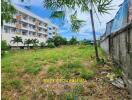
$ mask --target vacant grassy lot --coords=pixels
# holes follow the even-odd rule
[[[56,48],[50,49],[52,48],[33,50],[27,50],[11,51],[5,55],[2,59],[2,99],[5,100],[73,100],[77,98],[81,98],[81,100],[109,100],[113,99],[116,100],[120,100],[126,98],[127,100],[128,96],[127,91],[120,89],[116,88],[106,81],[107,80],[106,75],[105,73],[102,74],[103,71],[112,72],[113,68],[111,63],[106,63],[107,60],[104,53],[100,50],[99,52],[101,56],[104,60],[103,59],[100,63],[96,63],[94,55],[94,50],[93,46],[61,46],[63,47]],[[63,79],[67,80],[74,79],[83,79],[86,81],[82,82],[55,82],[47,81],[47,84],[44,80],[47,79]],[[116,76],[120,74],[115,71],[117,73]]]

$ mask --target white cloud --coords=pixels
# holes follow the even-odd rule
[[[106,14],[102,15],[98,14],[98,16],[100,20],[100,22],[98,19],[95,13],[94,14],[94,19],[96,32],[104,33],[105,31],[106,23],[110,21],[110,20],[114,18],[115,15],[119,8],[119,5],[124,1],[122,0],[113,0],[111,6],[112,4],[113,9],[112,7],[113,10],[111,10],[110,9],[109,14]],[[84,26],[80,29],[80,33],[86,34],[86,33],[91,31],[92,27],[91,29],[91,23],[90,14],[88,13],[82,13],[78,7],[77,9],[78,13],[77,16],[78,18],[86,21]],[[67,20],[70,21],[69,17],[71,13],[72,15],[73,11],[69,10],[67,10],[66,13],[67,17],[66,15]],[[69,23],[71,22],[67,22]]]

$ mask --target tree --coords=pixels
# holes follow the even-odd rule
[[[29,45],[32,44],[32,40],[30,39],[25,39],[24,44],[26,44],[28,47],[29,49]]]
[[[62,45],[66,45],[67,43],[67,42],[66,38],[64,38],[60,36],[55,36],[54,38],[53,36],[53,41],[56,47],[57,46]]]
[[[36,47],[39,42],[37,39],[32,39],[32,43],[34,47],[35,46]]]
[[[43,48],[47,45],[46,44],[45,42],[40,42],[40,47]]]
[[[13,37],[12,38],[14,39],[10,41],[14,43],[12,44],[17,43],[17,47],[18,47],[18,43],[23,43],[22,38],[17,36]]]
[[[73,45],[78,43],[77,39],[73,37],[72,37],[69,42],[70,45]]]
[[[70,15],[71,27],[73,31],[79,31],[79,30],[82,25],[84,21],[79,19],[76,17],[77,13],[77,9],[75,8],[80,8],[82,12],[88,12],[90,11],[91,22],[93,33],[94,43],[95,47],[96,59],[99,60],[97,45],[96,41],[96,37],[94,23],[93,14],[93,10],[96,11],[97,11],[101,14],[105,13],[109,13],[106,11],[110,10],[110,5],[112,0],[44,0],[44,7],[49,9],[53,10],[53,12],[51,16],[51,17],[56,18],[62,18],[64,19],[66,14],[65,13],[67,9],[70,9],[71,13],[73,10],[74,12],[75,13]]]
[[[16,9],[12,6],[10,0],[1,0],[1,25],[3,25],[4,20],[5,22],[9,22],[13,17],[13,13],[14,15],[16,13]]]

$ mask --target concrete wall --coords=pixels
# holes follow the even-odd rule
[[[105,39],[101,41],[101,45],[100,43],[101,48],[103,48],[106,53],[109,54],[109,37],[106,37]]]
[[[124,79],[127,85],[128,89],[132,95],[132,23],[129,24],[125,26],[125,27],[118,31],[113,33],[104,39],[100,41],[102,42],[100,43],[101,47],[105,50],[103,51],[106,51],[106,53],[110,54],[113,60],[114,61],[122,67],[124,75]]]

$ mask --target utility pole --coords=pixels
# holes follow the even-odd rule
[[[98,50],[96,38],[95,28],[94,23],[93,14],[92,3],[91,1],[91,6],[90,13],[91,21],[93,34],[94,43],[95,49],[96,59],[98,62],[99,59]]]

